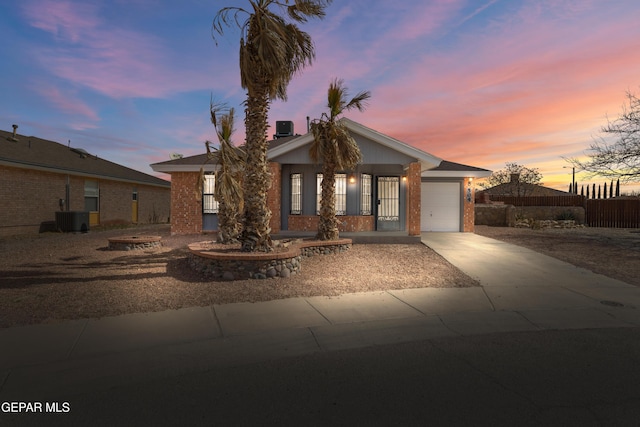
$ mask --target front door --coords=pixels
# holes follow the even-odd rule
[[[377,179],[377,193],[376,230],[381,231],[396,231],[400,230],[400,180],[398,176],[379,176]]]

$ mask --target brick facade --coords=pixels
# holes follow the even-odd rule
[[[171,175],[171,205],[172,209],[171,222],[171,234],[197,234],[202,232],[202,204],[201,193],[198,189],[199,172],[173,172]]]
[[[267,205],[271,213],[270,223],[271,233],[275,234],[281,232],[281,164],[270,161],[269,166],[270,180],[271,184],[267,194]]]
[[[407,181],[407,220],[406,220],[408,235],[413,236],[420,235],[421,210],[421,186],[420,163],[415,162],[410,164],[406,171]]]
[[[373,215],[365,216],[352,216],[346,215],[344,216],[338,216],[338,228],[340,232],[356,232],[371,231],[375,230],[375,219]],[[288,225],[290,230],[310,232],[314,232],[318,230],[318,226],[319,216],[303,215],[288,215]]]
[[[85,177],[29,169],[0,166],[0,236],[6,236],[37,233],[43,229],[45,223],[55,221],[55,212],[60,210],[81,211],[85,210],[84,189]],[[105,225],[113,223],[131,223],[132,215],[132,196],[134,187],[138,193],[138,223],[159,222],[168,222],[170,213],[170,189],[147,185],[142,185],[102,179],[96,179],[99,187],[100,224]],[[62,206],[60,201],[66,199],[66,188],[69,183],[69,198]]]
[[[463,207],[463,232],[474,232],[475,216],[475,195],[473,185],[473,178],[464,178],[463,185],[463,201],[462,199]]]

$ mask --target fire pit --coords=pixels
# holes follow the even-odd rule
[[[115,250],[127,251],[134,250],[142,250],[154,248],[161,246],[161,236],[156,236],[141,235],[137,236],[126,236],[111,238],[108,239],[109,243],[109,250]]]

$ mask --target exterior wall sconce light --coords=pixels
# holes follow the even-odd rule
[[[355,177],[356,176],[352,174],[350,175],[349,176],[349,183],[351,184],[355,184],[356,180]]]
[[[402,176],[402,181],[405,182],[407,181],[407,176],[405,175],[406,176]]]

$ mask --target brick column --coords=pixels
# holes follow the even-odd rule
[[[171,175],[171,234],[196,234],[202,232],[202,202],[201,195],[197,190],[197,184],[199,176],[199,172],[173,172]]]
[[[281,164],[274,162],[269,162],[269,171],[271,175],[271,184],[267,194],[267,205],[271,212],[271,216],[270,223],[271,233],[278,234],[281,230],[281,208],[282,210],[281,201],[282,197],[281,196]]]
[[[420,235],[421,207],[421,186],[420,165],[419,161],[409,164],[409,165],[406,171],[407,181],[406,183],[407,187],[407,227],[408,235],[413,236]]]
[[[463,182],[463,198],[462,202],[464,207],[463,210],[463,232],[474,232],[475,214],[475,197],[473,185],[473,178],[465,178]]]

